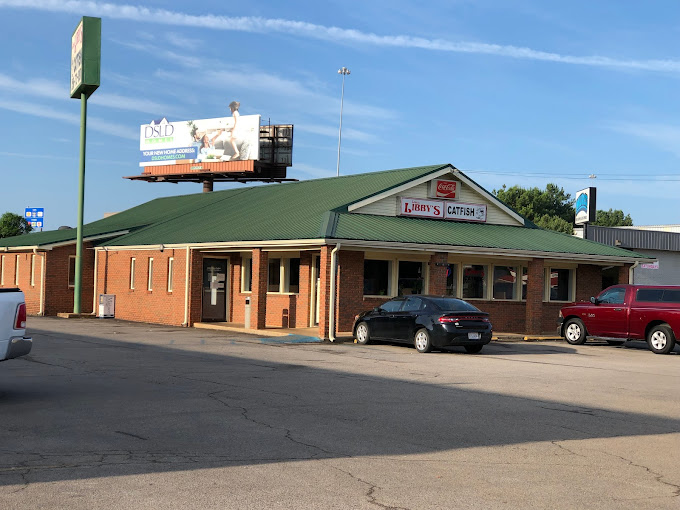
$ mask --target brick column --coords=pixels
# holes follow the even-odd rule
[[[528,265],[527,297],[526,300],[526,332],[529,334],[540,334],[542,330],[543,299],[544,293],[544,263],[543,259],[532,259]]]
[[[597,296],[602,289],[602,269],[600,266],[590,265],[579,265],[576,271],[576,301],[589,301],[591,296]]]
[[[429,283],[428,281],[429,288],[428,293],[432,295],[446,295],[446,290],[447,268],[448,254],[446,253],[435,253],[430,257],[429,268]]]
[[[264,252],[260,249],[253,249],[252,254],[252,276],[251,311],[250,324],[257,329],[264,329],[266,326],[266,308],[268,281],[268,253]]]
[[[320,252],[320,269],[319,273],[320,281],[320,285],[319,294],[320,298],[319,323],[319,338],[329,339],[329,331],[328,326],[329,316],[330,294],[331,252],[333,247],[329,246],[322,246]]]
[[[339,263],[337,285],[338,304],[336,317],[337,331],[342,332],[349,332],[351,331],[355,315],[366,309],[363,301],[364,267],[364,253],[359,251],[345,251],[341,250],[339,253]]]
[[[188,326],[191,326],[195,323],[201,321],[202,313],[203,279],[203,256],[198,250],[190,250],[189,283],[189,307]]]
[[[629,281],[629,271],[632,264],[624,264],[623,266],[619,268],[618,282],[619,284],[623,284],[634,283],[631,281]]]

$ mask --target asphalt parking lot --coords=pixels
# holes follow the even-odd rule
[[[371,345],[286,342],[235,333],[134,324],[113,320],[72,320],[30,317],[29,330],[35,341],[30,357],[0,363],[0,506],[4,509],[188,509],[370,509],[521,508],[676,509],[680,507],[680,349],[667,356],[653,355],[641,341],[614,348],[603,343],[572,347],[564,342],[493,342],[479,355],[466,354],[462,348],[420,355],[411,347],[386,344]]]

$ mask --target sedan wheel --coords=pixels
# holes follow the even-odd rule
[[[368,344],[370,341],[370,336],[368,326],[366,322],[361,322],[356,329],[356,335],[357,343],[364,345]]]
[[[425,353],[430,352],[432,348],[430,337],[428,331],[425,329],[421,329],[416,332],[414,339],[414,345],[418,352]]]
[[[657,354],[666,354],[673,350],[675,343],[675,339],[671,328],[665,324],[661,324],[651,329],[648,334],[647,341],[651,351]]]

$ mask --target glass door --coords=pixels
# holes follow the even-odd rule
[[[227,277],[228,259],[203,258],[203,280],[202,303],[202,321],[208,321],[227,322]]]

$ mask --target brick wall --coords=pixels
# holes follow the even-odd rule
[[[8,252],[0,254],[0,265],[4,257],[4,268],[0,267],[0,271],[4,271],[4,283],[1,287],[8,288],[17,287],[15,276],[17,256],[19,261],[19,277],[18,286],[24,292],[29,316],[40,314],[41,284],[43,267],[42,263],[44,258],[45,283],[43,315],[53,315],[64,312],[73,312],[74,306],[74,287],[69,287],[69,256],[75,256],[75,244],[58,248],[45,252],[39,252],[35,254],[31,251],[19,252]],[[94,254],[90,243],[84,243],[82,264],[81,297],[81,313],[91,313],[93,304]],[[30,277],[33,270],[33,279]],[[34,264],[32,269],[32,259]]]
[[[621,284],[627,284],[632,283],[629,278],[630,276],[629,272],[631,267],[632,267],[632,264],[624,264],[623,266],[619,268],[619,274],[618,283]]]
[[[126,320],[180,326],[184,321],[186,258],[186,250],[167,249],[162,252],[157,250],[98,251],[98,260],[97,294],[112,294],[116,296],[115,311],[115,318]],[[168,291],[168,260],[174,257],[173,270],[173,287],[171,292]],[[153,258],[152,291],[148,291],[148,278],[149,258]],[[136,260],[135,265],[134,289],[130,289],[130,267],[133,256]]]
[[[576,271],[576,301],[587,301],[591,298],[589,297],[598,295],[602,289],[602,269],[600,266],[590,265],[579,265]]]

